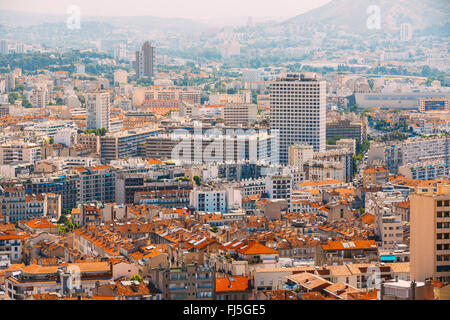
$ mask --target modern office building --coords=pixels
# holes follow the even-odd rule
[[[326,131],[326,82],[317,79],[316,76],[310,76],[303,74],[287,74],[286,76],[275,81],[270,85],[270,124],[271,134],[278,134],[279,144],[279,162],[282,164],[288,164],[288,147],[299,142],[306,142],[313,146],[315,151],[321,151],[325,150]]]
[[[427,98],[421,98],[419,101],[419,111],[421,112],[436,111],[450,111],[449,100],[447,97],[429,97]]]
[[[22,180],[22,184],[24,185],[26,193],[28,194],[47,193],[51,193],[61,195],[61,202],[62,208],[69,209],[76,207],[78,191],[77,193],[77,182],[81,176],[71,175],[69,176],[49,176],[34,178],[27,178]]]
[[[251,123],[256,122],[257,118],[257,106],[253,104],[227,104],[223,110],[224,121],[231,125],[247,125]]]
[[[100,151],[102,160],[107,162],[120,159],[142,156],[145,152],[144,147],[145,143],[145,139],[155,134],[155,130],[151,128],[139,128],[130,130],[106,134],[100,138],[100,145],[101,143]]]
[[[109,130],[110,124],[109,125],[110,117],[110,109],[111,105],[109,92],[96,92],[92,93],[88,93],[86,101],[87,109],[87,120],[86,125],[87,129],[99,129],[104,128]]]
[[[450,185],[442,183],[434,190],[427,188],[419,188],[416,193],[410,194],[410,212],[411,216],[410,235],[410,271],[412,280],[420,281],[424,281],[429,278],[438,281],[446,282],[450,281]]]
[[[341,137],[348,139],[357,139],[358,142],[361,142],[367,138],[366,128],[365,123],[361,121],[341,120],[335,121],[328,121],[326,124],[326,139],[332,138]]]
[[[271,136],[264,132],[254,133],[250,132],[232,133],[229,135],[222,135],[220,131],[213,134],[194,135],[189,133],[181,135],[177,133],[163,134],[152,136],[146,139],[146,158],[169,159],[186,163],[193,163],[197,164],[208,163],[223,163],[227,161],[250,161],[254,162],[261,161],[270,162],[273,155],[271,151],[273,141]]]
[[[142,46],[141,50],[136,52],[136,74],[140,77],[152,77],[154,73],[154,49],[151,45],[149,41],[146,41]]]
[[[82,176],[77,181],[77,203],[82,203],[100,201],[110,203],[115,202],[115,170],[109,166],[96,166],[98,167],[78,168],[79,174]]]

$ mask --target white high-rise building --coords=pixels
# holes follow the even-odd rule
[[[103,92],[105,91],[101,92],[88,93],[86,102],[87,108],[87,129],[96,129],[105,128],[109,131],[110,111],[110,105],[111,105],[109,92]]]
[[[34,107],[39,108],[46,108],[48,104],[49,100],[49,98],[48,93],[46,88],[39,87],[35,87],[32,91],[31,102]]]
[[[8,92],[13,90],[14,88],[15,90],[15,84],[16,76],[14,72],[11,72],[7,75],[6,80],[6,91]]]
[[[6,39],[2,39],[1,41],[0,39],[0,53],[3,54],[7,54],[9,53],[9,49],[8,42]]]
[[[321,151],[325,150],[326,136],[326,81],[318,80],[315,75],[295,74],[287,74],[286,76],[275,81],[270,86],[270,128],[273,134],[278,136],[279,160],[281,164],[288,164],[288,150],[289,146],[301,142],[305,142],[313,146],[315,151]]]
[[[408,41],[412,40],[412,25],[408,23],[402,23],[400,26],[400,40],[403,41]]]

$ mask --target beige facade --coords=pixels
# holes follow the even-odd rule
[[[224,118],[225,122],[231,125],[246,125],[253,122],[256,122],[257,118],[257,106],[252,104],[227,104],[223,110]]]
[[[297,167],[303,169],[303,164],[308,161],[313,159],[314,150],[313,146],[308,144],[302,143],[296,143],[298,144],[291,145],[288,150],[289,161],[288,159],[288,161],[289,165]]]
[[[411,204],[411,227],[410,231],[411,279],[418,281],[424,281],[428,278],[432,278],[439,281],[449,281],[450,277],[450,186],[437,187],[437,192],[431,193],[413,194],[410,196]]]

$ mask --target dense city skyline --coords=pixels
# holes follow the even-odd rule
[[[4,2],[0,6],[0,300],[135,300],[140,305],[121,309],[149,312],[163,311],[166,320],[199,317],[235,319],[239,315],[276,319],[282,312],[302,317],[304,309],[318,310],[307,301],[337,302],[330,309],[336,317],[340,304],[351,317],[358,300],[450,300],[450,2],[439,0],[336,0],[315,2],[171,1],[82,1],[74,1],[68,13],[62,12],[69,1]],[[268,13],[289,18],[263,19]],[[168,15],[200,20],[154,17]],[[289,304],[278,301],[298,300]]]

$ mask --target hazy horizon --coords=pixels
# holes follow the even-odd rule
[[[317,0],[313,1],[297,0],[280,0],[276,1],[262,0],[228,0],[226,3],[218,0],[192,0],[188,3],[184,0],[173,0],[169,2],[162,0],[128,0],[125,7],[123,1],[112,0],[41,0],[37,1],[33,0],[17,0],[13,2],[8,2],[0,0],[0,10],[11,10],[37,14],[66,15],[67,8],[71,5],[76,5],[80,7],[82,15],[91,16],[153,16],[167,18],[182,18],[196,20],[222,19],[251,17],[259,19],[264,18],[287,18],[295,16],[321,6],[332,0]]]

